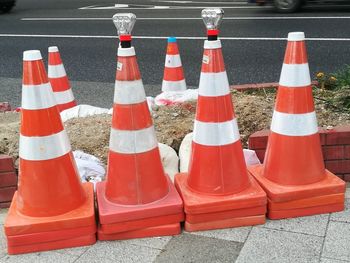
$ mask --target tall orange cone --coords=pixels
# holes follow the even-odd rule
[[[94,209],[93,186],[89,183],[81,184],[71,150],[70,142],[64,129],[52,90],[46,74],[40,51],[36,50],[24,51],[21,122],[19,149],[19,175],[18,190],[15,194],[4,225],[5,232],[8,242],[8,254],[15,254],[93,244],[96,240],[95,236],[96,228]]]
[[[59,110],[62,111],[73,107],[77,105],[77,104],[72,91],[69,80],[66,73],[63,63],[61,59],[59,51],[57,46],[52,46],[48,48],[49,55],[48,58],[48,77],[52,87]]]
[[[99,240],[106,240],[132,238],[162,235],[172,235],[180,233],[180,226],[179,222],[183,220],[183,206],[182,201],[171,182],[168,176],[164,174],[154,129],[147,103],[134,49],[131,45],[131,31],[137,17],[133,14],[115,14],[113,20],[120,36],[120,45],[118,49],[118,55],[113,112],[108,159],[108,169],[106,181],[97,184],[97,196],[100,224],[98,235]]]
[[[278,88],[276,103],[271,125],[271,131],[265,157],[264,165],[253,166],[249,169],[252,175],[257,179],[268,195],[268,218],[275,219],[302,216],[339,211],[344,209],[344,199],[345,183],[340,179],[325,169],[322,154],[314,104],[304,36],[304,32],[294,32],[288,34],[288,41]]]
[[[177,92],[186,90],[186,84],[182,65],[176,38],[174,37],[169,37],[168,40],[167,51],[165,61],[165,65],[162,86],[162,92],[176,91]]]
[[[266,195],[259,185],[248,174],[244,159],[237,123],[234,111],[222,54],[221,43],[217,38],[218,32],[217,28],[223,15],[223,9],[204,9],[201,14],[208,29],[208,38],[205,42],[199,88],[196,117],[194,127],[192,149],[188,174],[184,173],[177,174],[175,178],[175,184],[183,199],[186,217],[185,226],[186,231],[192,231],[260,224],[265,223],[266,201]]]

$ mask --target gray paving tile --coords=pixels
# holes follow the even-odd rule
[[[350,199],[345,199],[345,210],[341,212],[333,213],[331,215],[330,220],[334,221],[345,222],[350,223]]]
[[[153,262],[156,257],[162,250],[144,246],[134,245],[127,242],[119,241],[100,241],[93,246],[88,249],[76,262],[121,262],[125,263],[134,262]]]
[[[320,261],[320,263],[345,263],[350,261],[336,260],[338,259],[325,258],[321,258]]]
[[[339,260],[346,260],[350,261],[350,224],[341,222],[330,221],[328,227],[322,254],[322,257],[338,259]]]
[[[0,258],[5,257],[3,256],[7,255],[7,249],[6,238],[4,232],[3,226],[1,224],[0,226]]]
[[[236,263],[244,263],[257,262],[261,263],[266,262],[271,263],[276,262],[281,263],[288,262],[296,262],[301,263],[306,262],[310,263],[319,261],[319,254],[320,254],[323,241],[322,237],[297,233],[268,229],[260,227],[253,227],[251,232],[241,251]]]
[[[61,254],[68,254],[70,255],[79,257],[80,256],[87,251],[90,247],[91,246],[85,246],[83,247],[68,248],[64,249],[56,250],[54,251]]]
[[[161,263],[162,262],[202,262],[200,263],[209,262],[234,262],[238,255],[243,245],[243,243],[218,239],[183,233],[182,235],[173,237],[165,247],[156,259],[155,262]]]
[[[216,230],[204,231],[194,232],[189,234],[215,238],[231,241],[241,242],[245,242],[250,232],[251,228],[252,227],[240,227],[238,228],[232,228]]]
[[[0,209],[0,225],[3,225],[6,217],[7,215],[8,209]]]
[[[172,237],[173,236],[166,236],[164,237],[157,237],[147,238],[133,239],[121,241],[119,242],[122,242],[126,244],[131,244],[135,245],[148,247],[152,248],[163,249],[164,247],[169,241]]]
[[[69,263],[74,262],[76,261],[78,257],[66,254],[61,254],[54,251],[47,251],[49,252],[32,253],[28,254],[14,255],[10,256],[8,255],[0,259],[0,262],[13,263],[11,262],[18,263],[34,263],[32,262],[39,263],[58,263],[56,262],[65,263]]]
[[[313,235],[321,236],[325,236],[328,221],[329,217],[329,214],[322,214],[324,215],[319,215],[303,217],[287,219],[279,220],[267,220],[265,224],[258,227],[262,227],[272,229],[288,231]]]

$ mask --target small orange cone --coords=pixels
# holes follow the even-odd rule
[[[323,160],[313,99],[309,69],[303,32],[294,32],[288,34],[288,42],[281,74],[274,113],[272,118],[271,129],[264,164],[250,167],[249,171],[257,179],[268,195],[268,217],[274,219],[303,216],[344,210],[344,201],[345,183],[340,179],[325,169]]]
[[[97,237],[101,240],[121,239],[163,235],[180,234],[180,226],[179,222],[183,220],[183,205],[180,197],[168,176],[164,174],[154,129],[147,103],[134,49],[131,45],[131,37],[130,33],[137,16],[133,14],[116,14],[113,18],[119,33],[121,42],[118,51],[118,59],[116,77],[112,124],[109,147],[107,175],[106,181],[97,184],[97,196],[100,224]],[[128,33],[120,30],[128,28]]]
[[[70,85],[63,63],[61,59],[59,51],[57,46],[52,46],[48,48],[49,55],[48,58],[48,77],[52,87],[55,97],[57,104],[58,109],[59,108],[60,112],[67,109],[71,108],[77,105],[72,91]]]
[[[199,87],[196,117],[194,125],[192,148],[189,168],[189,172],[177,174],[175,178],[175,184],[183,199],[186,217],[185,226],[186,231],[193,231],[261,224],[265,222],[266,202],[266,195],[256,181],[248,174],[244,159],[243,151],[233,106],[226,72],[223,59],[220,40],[217,41],[218,29],[208,30],[208,39],[204,44],[204,52]],[[223,17],[223,9],[203,9],[202,14],[204,21],[208,17]]]
[[[175,37],[169,37],[168,40],[167,51],[166,55],[164,72],[162,86],[162,92],[177,91],[182,91],[186,90],[186,85],[181,59],[178,48],[177,41]]]
[[[93,244],[96,240],[95,236],[96,228],[94,209],[93,186],[89,183],[81,184],[71,150],[70,142],[64,129],[52,90],[46,74],[40,51],[36,50],[24,51],[22,102],[19,150],[19,176],[18,189],[13,198],[4,226],[8,242],[8,254],[15,254]]]

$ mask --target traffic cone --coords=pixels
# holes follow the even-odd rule
[[[176,91],[177,92],[186,90],[186,85],[181,59],[178,48],[177,41],[175,37],[169,37],[168,40],[167,51],[165,61],[165,65],[162,86],[162,92]]]
[[[103,240],[133,238],[149,236],[172,235],[180,233],[180,226],[179,222],[183,220],[183,206],[181,198],[176,191],[169,178],[164,172],[161,162],[156,136],[147,103],[134,49],[131,45],[131,35],[120,34],[119,27],[124,20],[129,21],[130,32],[136,19],[135,14],[116,14],[113,18],[119,33],[121,44],[118,49],[118,54],[112,124],[109,147],[107,176],[106,181],[97,184],[97,196],[100,225],[98,232],[98,239]]]
[[[248,174],[244,159],[243,151],[232,102],[228,81],[223,59],[220,40],[217,40],[218,30],[208,30],[208,38],[205,42],[199,87],[196,117],[194,125],[192,149],[188,173],[177,174],[175,178],[175,184],[183,199],[186,217],[185,226],[186,231],[193,231],[261,224],[265,222],[266,202],[266,195],[256,181]],[[211,16],[223,14],[222,9],[208,9],[215,13]],[[201,15],[208,10],[204,9]]]
[[[52,87],[57,104],[57,106],[60,112],[67,109],[71,108],[77,105],[67,75],[57,46],[52,46],[48,48],[49,55],[48,56],[48,77]]]
[[[8,254],[14,254],[89,245],[95,242],[96,225],[94,211],[93,185],[89,183],[81,184],[73,157],[70,144],[62,123],[53,93],[45,70],[40,51],[36,50],[24,51],[21,122],[19,148],[19,176],[18,189],[13,198],[4,226],[5,232],[8,242]]]
[[[271,125],[271,129],[264,164],[250,167],[249,171],[257,179],[268,195],[268,216],[272,219],[276,219],[310,215],[340,211],[344,209],[344,201],[345,183],[340,179],[325,169],[323,160],[316,116],[313,99],[309,69],[303,32],[294,32],[288,34],[288,42],[281,74],[274,112]]]

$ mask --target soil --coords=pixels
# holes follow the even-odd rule
[[[233,101],[243,144],[246,146],[249,135],[256,131],[269,128],[273,111],[275,93],[273,89],[262,89],[258,90],[246,92],[233,91]],[[110,130],[111,116],[105,114],[88,117],[72,119],[65,122],[65,127],[70,138],[73,150],[80,150],[94,155],[106,163]],[[154,110],[152,114],[157,135],[158,141],[168,145],[178,151],[181,142],[185,135],[192,131],[196,108],[196,101],[184,103],[180,105],[159,107]],[[0,154],[7,154],[17,159],[18,157],[18,151],[19,125],[20,113],[7,112],[0,114]],[[350,114],[331,107],[321,98],[322,96],[316,90],[315,97],[315,103],[319,126],[330,129],[335,126],[339,125],[350,124]]]

